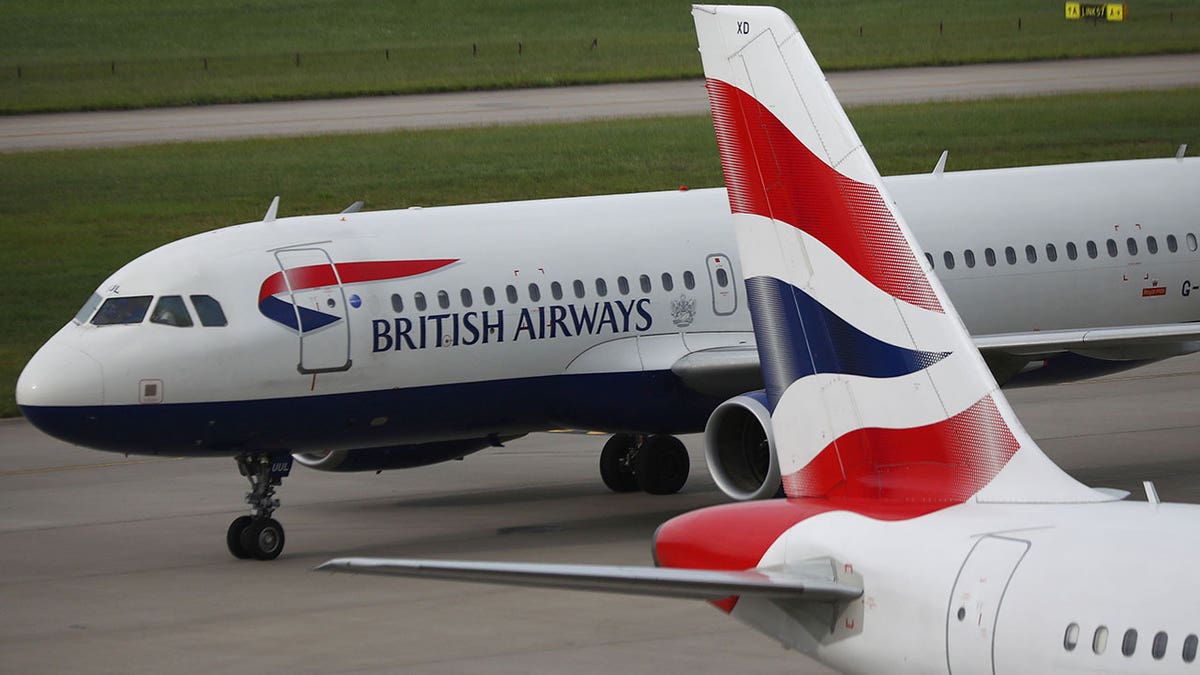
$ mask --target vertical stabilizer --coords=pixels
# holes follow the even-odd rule
[[[785,488],[790,497],[900,499],[947,505],[973,499],[984,501],[1093,501],[1107,498],[1071,479],[1046,458],[1015,417],[884,188],[876,168],[794,24],[782,11],[768,7],[694,6],[693,11],[769,402]]]

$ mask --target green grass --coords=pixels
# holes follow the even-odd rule
[[[548,125],[171,145],[0,155],[0,228],[5,241],[0,254],[0,415],[16,415],[13,390],[20,368],[42,342],[68,320],[104,277],[142,252],[188,234],[261,218],[272,195],[282,194],[281,215],[334,212],[360,198],[372,209],[603,193],[713,186],[723,184],[710,120],[705,116]],[[871,107],[852,110],[850,114],[883,174],[930,171],[942,149],[951,149],[950,170],[1029,164],[1173,155],[1178,142],[1200,143],[1200,89],[1152,93],[1083,95],[1029,99]]]
[[[610,0],[571,4],[558,0],[369,2],[365,0],[212,0],[112,0],[83,3],[50,0],[35,3],[0,0],[0,113],[150,106],[484,88],[698,77],[701,73],[687,3]],[[792,0],[778,3],[795,18],[825,68],[833,69],[1189,51],[1200,50],[1200,6],[1193,0],[1140,0],[1131,7],[1131,21],[1119,25],[1065,20],[1062,2],[1042,0],[849,0],[841,2]]]

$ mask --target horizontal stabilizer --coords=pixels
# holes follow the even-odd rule
[[[315,570],[367,574],[414,577],[497,584],[717,601],[732,596],[756,596],[779,600],[803,600],[813,602],[840,602],[853,600],[861,596],[863,589],[820,576],[779,570],[724,571],[647,567],[589,565],[370,558],[337,558],[318,566]]]

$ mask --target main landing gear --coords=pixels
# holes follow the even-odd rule
[[[608,488],[615,492],[631,492],[639,490],[658,495],[673,494],[679,491],[687,480],[690,462],[686,449],[681,441],[670,435],[653,435],[615,434],[606,443],[601,453],[600,464],[601,477]]]
[[[240,455],[236,459],[240,473],[248,479],[252,489],[244,498],[251,507],[251,514],[238,517],[230,524],[227,534],[227,547],[233,556],[240,559],[272,560],[279,556],[285,544],[284,531],[280,523],[271,517],[275,509],[279,507],[280,501],[274,497],[275,489],[290,472],[293,457],[286,453],[260,453]]]

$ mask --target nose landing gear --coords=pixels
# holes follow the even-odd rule
[[[285,540],[284,531],[280,523],[271,517],[275,509],[279,507],[280,501],[274,497],[275,489],[290,472],[293,457],[287,453],[257,453],[240,455],[236,459],[240,473],[248,479],[252,489],[244,498],[251,507],[251,515],[243,515],[233,520],[227,532],[227,546],[232,556],[241,559],[273,560],[283,551]]]

